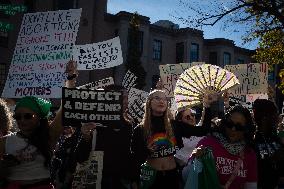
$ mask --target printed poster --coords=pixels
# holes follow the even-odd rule
[[[122,113],[122,92],[118,91],[96,90],[90,90],[71,88],[65,88],[64,86],[62,94],[62,103],[63,111],[62,109],[63,119],[63,126],[80,126],[80,123],[94,122],[99,127],[106,127],[115,125],[119,124],[121,119]]]

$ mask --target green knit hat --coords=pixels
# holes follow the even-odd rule
[[[38,114],[40,118],[47,118],[49,114],[52,104],[48,101],[44,99],[32,96],[28,96],[21,98],[17,103],[15,109],[16,110],[21,107],[28,108],[33,111],[37,113]]]

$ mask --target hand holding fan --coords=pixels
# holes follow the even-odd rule
[[[214,65],[208,64],[201,65],[197,65],[190,68],[181,74],[176,84],[174,92],[175,99],[178,107],[189,106],[193,106],[202,103],[203,98],[204,94],[217,93],[221,93],[226,90],[235,86],[236,85],[240,84],[239,81],[234,74],[220,67]]]

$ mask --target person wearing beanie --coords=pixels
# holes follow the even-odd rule
[[[10,134],[0,138],[0,181],[7,181],[2,183],[0,189],[19,189],[23,188],[28,189],[49,189],[54,188],[51,182],[50,175],[50,162],[54,147],[63,129],[61,125],[62,112],[62,108],[60,108],[56,116],[52,122],[48,122],[48,118],[50,114],[51,103],[49,101],[33,96],[25,96],[18,101],[15,107],[14,118],[16,121],[19,131]],[[70,68],[70,74],[68,70],[68,75],[73,74],[75,71],[72,60],[67,63],[66,69]],[[70,87],[70,82],[66,82],[66,87]]]
[[[279,184],[279,180],[284,176],[284,159],[283,157],[284,153],[283,149],[283,145],[277,135],[277,126],[279,121],[279,117],[278,110],[276,106],[272,101],[264,99],[256,99],[253,105],[253,113],[255,122],[257,126],[257,130],[255,136],[254,143],[255,141],[255,150],[257,155],[258,171],[258,187],[262,189],[273,189]]]

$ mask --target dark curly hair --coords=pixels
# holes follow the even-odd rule
[[[272,101],[265,99],[258,99],[254,101],[253,107],[254,119],[258,127],[262,125],[261,124],[264,118],[265,119],[271,124],[268,125],[272,127],[273,128],[271,128],[273,132],[276,132],[276,126],[278,119],[278,109],[276,105]]]
[[[1,123],[0,127],[0,131],[2,134],[3,135],[7,135],[9,130],[12,128],[13,122],[12,112],[10,110],[7,104],[4,100],[0,98],[0,123]]]
[[[245,117],[246,121],[246,128],[244,131],[245,140],[247,144],[253,146],[253,142],[256,129],[252,116],[249,110],[246,108],[240,105],[236,105],[238,106],[234,106],[229,109],[222,120],[220,126],[218,127],[218,131],[224,134],[224,136],[226,136],[225,131],[226,123],[227,125],[228,121],[233,113],[239,113],[243,115]]]

